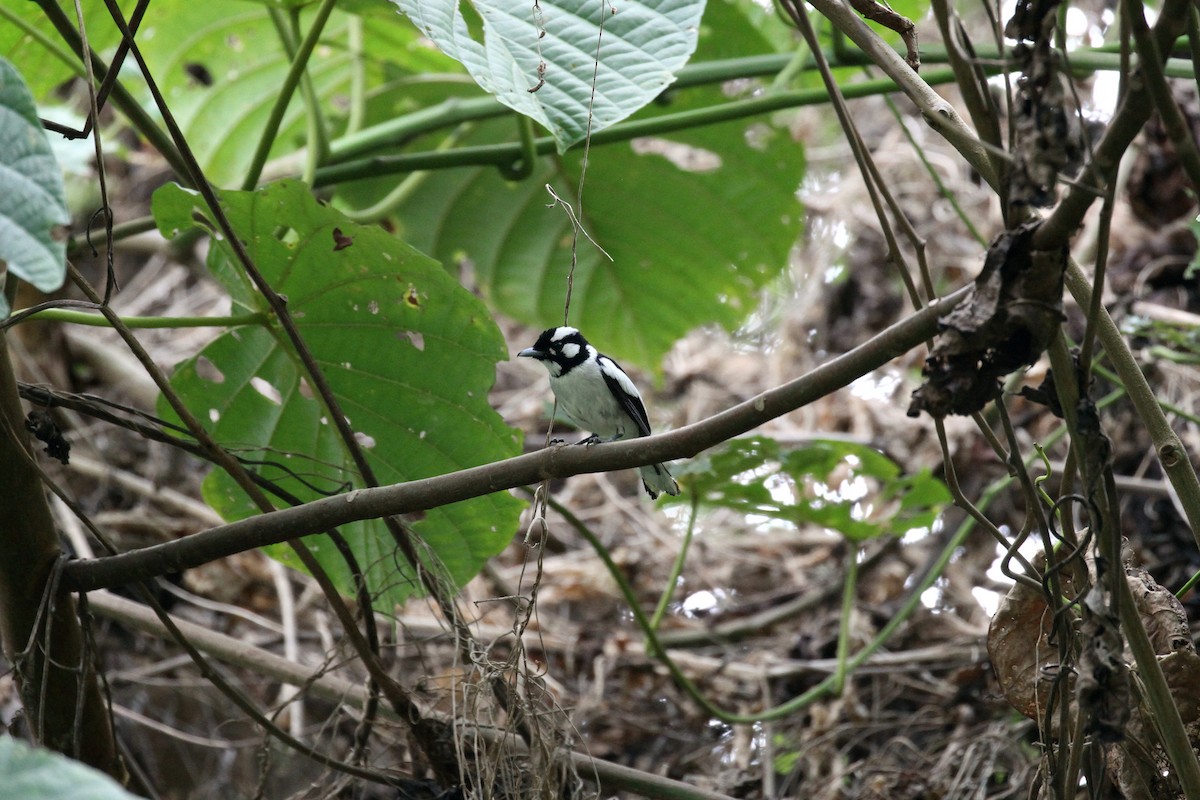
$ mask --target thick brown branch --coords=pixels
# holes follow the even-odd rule
[[[26,444],[23,414],[3,332],[0,332],[0,501],[5,509],[4,522],[0,527],[0,587],[0,632],[4,653],[16,673],[27,720],[39,741],[123,780],[125,771],[119,761],[107,712],[83,646],[83,637],[72,596],[52,596],[49,586],[53,569],[61,551],[41,479],[31,464],[32,452]]]
[[[807,374],[702,421],[668,433],[593,447],[561,446],[436,477],[372,489],[363,489],[224,525],[182,539],[111,557],[71,563],[65,568],[64,585],[71,590],[89,591],[183,570],[254,548],[285,541],[356,521],[417,512],[550,479],[563,478],[579,474],[623,469],[693,455],[825,396],[927,340],[937,332],[937,320],[964,298],[964,289],[886,329],[853,350],[821,365]]]

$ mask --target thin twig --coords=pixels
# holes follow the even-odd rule
[[[906,259],[897,242],[894,230],[883,208],[880,195],[885,197],[892,212],[898,219],[907,218],[893,198],[863,141],[839,87],[819,46],[819,41],[808,17],[805,5],[799,0],[784,0],[782,6],[800,31],[813,55],[831,102],[853,154],[887,243],[889,253],[914,307],[919,309],[923,304]],[[929,300],[934,296],[932,282],[926,274],[926,289]]]
[[[250,646],[240,640],[195,623],[171,617],[171,621],[195,645],[213,656],[236,666],[242,666],[282,682],[301,683],[308,682],[314,696],[349,707],[362,708],[366,694],[360,683],[333,675],[312,676],[306,668],[275,654]],[[584,771],[596,774],[606,791],[631,790],[647,797],[669,800],[733,800],[726,795],[592,757],[586,754],[567,751],[555,755]],[[171,638],[165,624],[141,605],[125,598],[102,591],[91,595],[93,608],[99,613],[139,631],[163,638]],[[512,744],[511,737],[500,731],[480,729],[479,736],[499,738]],[[391,722],[402,721],[393,711],[388,710],[381,713]],[[431,713],[431,717],[447,723],[450,719]]]
[[[998,172],[982,143],[960,117],[951,104],[938,95],[894,50],[857,17],[851,9],[839,0],[810,0],[812,6],[844,33],[879,66],[918,107],[929,124],[952,144],[990,186],[999,188]]]

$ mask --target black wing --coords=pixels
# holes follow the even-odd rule
[[[600,371],[609,389],[624,410],[637,426],[639,436],[649,436],[651,432],[645,406],[636,387],[626,373],[609,357],[601,355],[597,359],[600,367]]]

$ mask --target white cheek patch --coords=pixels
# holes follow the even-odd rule
[[[573,359],[578,355],[580,348],[578,344],[572,343],[568,343],[562,346],[562,353],[568,360]]]

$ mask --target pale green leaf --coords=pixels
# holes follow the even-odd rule
[[[75,800],[135,800],[136,796],[129,793],[110,777],[77,761],[46,749],[32,746],[7,736],[0,737],[0,781],[4,796],[24,800],[61,800],[66,797]]]
[[[789,253],[801,229],[802,209],[796,195],[805,167],[802,144],[766,119],[725,123],[659,137],[592,148],[582,210],[583,226],[613,258],[607,259],[580,235],[569,319],[606,353],[651,366],[682,336],[695,327],[715,322],[735,328],[757,304],[761,288],[786,268]],[[580,158],[573,152],[563,158],[540,159],[531,178],[518,183],[507,181],[494,169],[480,167],[447,171],[417,185],[398,211],[404,233],[411,243],[445,262],[468,261],[484,292],[498,308],[534,327],[562,323],[573,237],[571,219],[544,189],[547,183],[566,201],[576,204]],[[729,3],[710,2],[700,49],[730,57],[769,49],[749,19]],[[729,99],[717,88],[683,90],[666,103],[646,108],[639,117],[689,110]],[[480,125],[468,144],[494,140],[507,126],[503,121]]]
[[[65,202],[62,175],[40,122],[32,96],[15,67],[0,57],[0,267],[4,261],[10,273],[43,291],[53,291],[61,286],[65,276],[66,225],[71,221]],[[0,294],[0,318],[7,316],[9,308]]]
[[[622,120],[656,98],[669,85],[694,51],[705,0],[624,0],[616,4],[578,0],[544,0],[537,4],[515,4],[501,0],[477,0],[469,5],[455,0],[394,0],[416,25],[448,55],[463,63],[477,83],[505,105],[538,121],[554,136],[560,153],[584,138],[589,128],[594,133]]]

